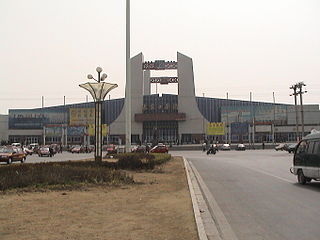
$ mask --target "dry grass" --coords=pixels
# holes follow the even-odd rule
[[[108,186],[95,186],[89,187],[85,190],[32,192],[17,194],[0,195],[0,240],[30,239],[34,240],[46,239],[50,240],[61,239],[89,239],[146,240],[155,239],[180,240],[198,239],[192,209],[191,201],[186,181],[186,177],[182,160],[177,158],[166,163],[161,170],[162,174],[150,172],[130,172],[136,182],[141,184],[125,185],[116,187]]]

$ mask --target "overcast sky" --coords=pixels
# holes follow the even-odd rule
[[[272,92],[275,92],[276,102],[293,103],[289,87],[296,82],[304,81],[308,92],[304,96],[304,104],[320,104],[320,0],[196,0],[164,0],[160,1],[146,0],[131,0],[131,57],[141,52],[147,61],[160,59],[165,60],[176,60],[177,50],[193,59],[196,90],[196,95],[221,98],[225,98],[228,91],[230,99],[248,100],[250,91],[253,92],[253,100],[272,102]],[[119,87],[111,92],[111,98],[124,98],[125,80],[125,0],[0,0],[0,114],[6,114],[8,109],[41,107],[41,96],[45,96],[45,106],[63,105],[63,95],[68,103],[83,102],[88,94],[77,85],[88,81],[86,77],[88,73],[96,74],[95,69],[100,65],[108,75],[107,82],[117,83]],[[159,93],[176,93],[178,87],[175,84],[159,88]],[[174,76],[176,72],[155,72],[153,76],[167,75]]]

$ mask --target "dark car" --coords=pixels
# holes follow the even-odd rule
[[[155,146],[149,151],[152,153],[168,153],[169,150],[167,146],[163,144],[159,144]]]
[[[0,162],[5,162],[8,164],[10,164],[15,161],[20,161],[22,164],[26,159],[26,155],[22,149],[21,148],[3,147],[1,148],[0,149]]]
[[[320,133],[311,133],[303,138],[298,144],[294,153],[293,161],[293,165],[290,169],[290,172],[297,176],[299,184],[305,184],[315,180],[320,181],[320,164],[319,166],[320,160]]]
[[[236,148],[236,150],[241,151],[245,151],[246,149],[245,145],[243,144],[238,144]]]

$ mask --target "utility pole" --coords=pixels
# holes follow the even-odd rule
[[[255,119],[253,110],[252,97],[252,92],[250,92],[250,108],[251,122],[251,126],[252,138],[252,142],[253,148],[254,150],[255,140]]]
[[[42,121],[43,127],[43,145],[47,144],[46,143],[46,129],[44,124]],[[44,108],[43,110],[44,106],[44,96],[42,96],[42,101],[41,99],[42,104],[41,102],[42,108],[41,109],[43,116],[41,117],[44,119],[43,115],[44,116]]]
[[[205,123],[205,118],[203,114],[203,129],[204,139],[203,139],[205,143],[206,138],[206,134]],[[204,99],[205,96],[205,93],[202,93]]]
[[[42,96],[41,101],[42,108],[44,108],[44,96]]]
[[[228,114],[229,110],[227,106],[226,108],[227,114],[226,120],[227,128],[226,138],[227,137],[226,139],[228,144],[231,144],[231,135],[229,129],[230,129],[229,122],[229,118]],[[227,91],[226,95],[227,99],[227,104],[229,107],[229,96]]]
[[[64,106],[64,110],[63,114],[64,118],[63,128],[62,135],[62,141],[61,141],[63,146],[64,146],[68,145],[66,144],[67,140],[67,136],[66,133],[67,135],[66,130],[67,132],[66,127],[66,96],[63,97]]]
[[[131,115],[131,67],[130,46],[130,0],[126,0],[126,79],[125,100],[125,131],[126,135],[125,144],[126,153],[131,152],[131,132],[132,134],[131,125],[131,120],[132,122]]]
[[[303,83],[305,82],[301,82],[297,83],[299,90],[299,91],[300,92],[296,93],[300,95],[300,102],[301,118],[302,127],[301,134],[302,139],[304,136],[305,131],[304,130],[304,114],[303,105],[302,94],[306,93],[308,91],[302,91],[302,87],[305,86],[307,86]]]
[[[275,144],[275,95],[273,91],[273,119],[272,134],[273,144]]]
[[[298,142],[299,140],[299,132],[298,117],[297,102],[297,85],[295,85],[297,84],[293,85],[289,88],[292,89],[293,89],[294,92],[291,94],[290,95],[290,96],[294,96],[295,109],[296,117],[296,137]]]

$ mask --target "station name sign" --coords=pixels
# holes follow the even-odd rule
[[[156,83],[165,84],[174,83],[178,83],[178,77],[151,77],[150,79],[150,83]]]
[[[175,61],[156,60],[155,60],[154,62],[152,61],[148,61],[144,62],[142,66],[143,70],[168,70],[177,69],[178,65],[179,64]]]

